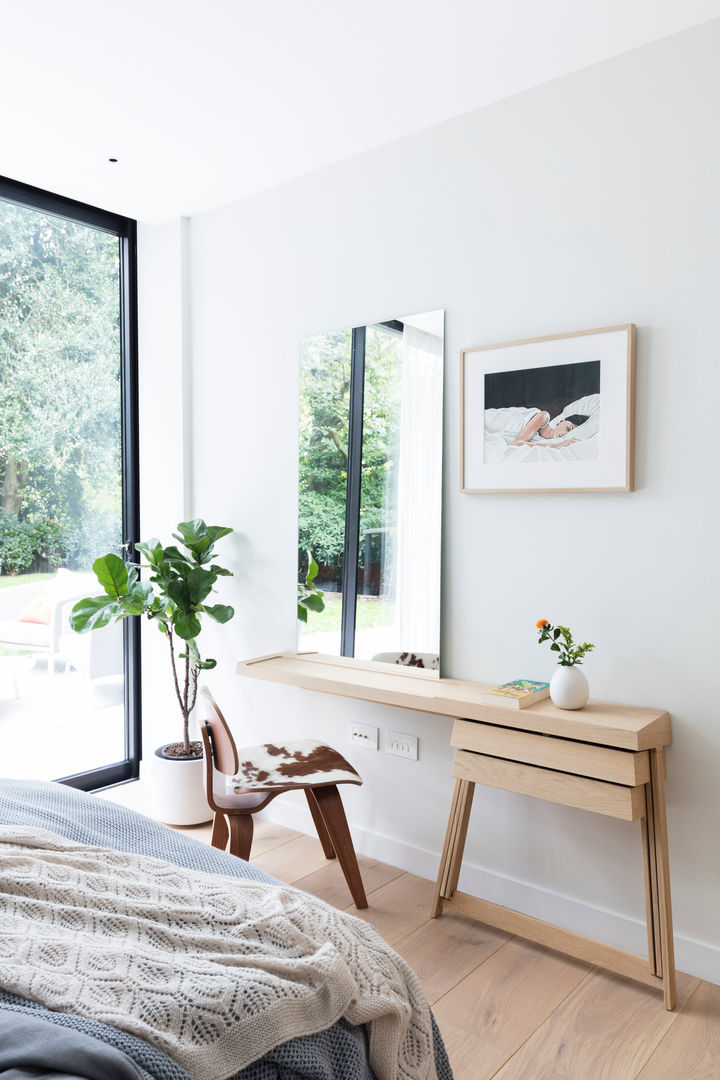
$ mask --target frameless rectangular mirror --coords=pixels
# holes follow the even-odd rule
[[[393,662],[439,672],[440,575],[443,355],[444,311],[436,311],[310,336],[300,343],[300,380],[298,615],[301,628],[299,650]]]

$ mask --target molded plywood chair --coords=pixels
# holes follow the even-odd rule
[[[208,690],[203,687],[200,691],[205,700],[205,717],[199,724],[205,749],[207,798],[214,815],[212,845],[224,850],[230,838],[229,852],[249,860],[253,835],[253,814],[264,808],[273,798],[285,791],[304,790],[323,851],[328,859],[337,857],[356,907],[360,909],[368,906],[355,852],[338,788],[341,783],[362,784],[362,780],[352,766],[335,750],[314,740],[285,740],[280,744],[267,743],[238,751],[224,716]],[[216,772],[230,779],[231,792],[218,791],[215,786]]]

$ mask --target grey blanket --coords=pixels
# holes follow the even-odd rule
[[[145,1073],[141,1072],[127,1055],[110,1045],[72,1028],[63,1028],[38,1017],[0,1010],[0,1080],[29,1080],[40,1077],[44,1080],[144,1080]]]
[[[34,781],[0,780],[0,823],[39,826],[79,842],[157,857],[197,870],[259,881],[274,881],[254,866],[129,810],[64,785]],[[289,1041],[241,1071],[232,1080],[375,1080],[367,1062],[365,1030],[340,1021],[325,1032]],[[189,1080],[187,1074],[161,1052],[129,1034],[83,1018],[59,1014],[0,990],[0,1015],[9,1014],[16,1024],[30,1018],[87,1036],[127,1056],[145,1080]],[[438,1080],[453,1080],[442,1041],[435,1027],[435,1052]],[[28,1067],[20,1064],[27,1071],[7,1075],[0,1071],[0,1080],[25,1080]],[[65,1080],[63,1073],[29,1073],[50,1080]],[[76,1073],[72,1077],[92,1074]]]

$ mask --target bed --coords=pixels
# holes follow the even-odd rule
[[[573,441],[570,445],[553,447],[552,442],[537,435],[530,441],[521,446],[512,446],[513,441],[525,425],[539,410],[525,407],[510,407],[486,409],[484,419],[484,464],[517,463],[543,463],[557,461],[583,461],[596,460],[599,454],[600,410],[600,394],[591,394],[576,400],[567,405],[561,413],[551,418],[549,422],[551,427],[568,417],[577,414],[587,416],[588,420],[570,433]]]
[[[309,903],[323,914],[345,919],[320,902],[279,883],[250,864],[110,802],[53,782],[0,780],[0,827],[5,827],[5,839],[45,830],[57,839],[55,856],[61,868],[65,845],[69,851],[92,858],[94,849],[112,849],[117,858],[146,866],[154,859],[183,870],[184,880],[199,875],[209,886],[235,887],[228,879],[243,880],[247,895],[269,886]],[[48,1009],[34,994],[20,995],[8,975],[13,938],[3,934],[6,923],[0,924],[0,1078],[44,1077],[48,1080],[75,1080],[75,1076],[101,1080],[187,1080],[203,1072],[189,1072],[159,1047],[126,1029],[99,1021],[84,1009]],[[324,1029],[283,1041],[238,1071],[226,1073],[235,1080],[380,1080],[371,1067],[373,1029],[341,1017]],[[452,1080],[452,1075],[434,1019],[429,1013],[429,1079]],[[408,1074],[402,1064],[386,1073],[400,1079]],[[358,923],[374,934],[361,920],[350,919],[349,926]],[[5,907],[12,907],[7,893]],[[136,860],[138,854],[151,860]]]

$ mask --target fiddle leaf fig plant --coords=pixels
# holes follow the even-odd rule
[[[189,740],[189,718],[196,701],[199,672],[216,667],[216,659],[201,657],[197,642],[204,615],[220,624],[228,622],[235,614],[232,606],[208,602],[219,577],[231,576],[231,572],[213,561],[215,543],[233,531],[231,527],[206,525],[202,518],[178,524],[174,537],[185,551],[176,545],[164,547],[156,537],[137,544],[136,548],[146,560],[141,567],[126,564],[117,554],[109,553],[95,560],[92,567],[105,594],[84,599],[74,605],[70,618],[71,629],[81,633],[91,631],[133,615],[145,615],[167,637],[175,692],[183,720],[183,737],[181,742],[166,747],[164,752],[170,756],[185,757],[196,756],[202,752],[201,744]],[[150,574],[147,582],[140,579],[141,568]]]

